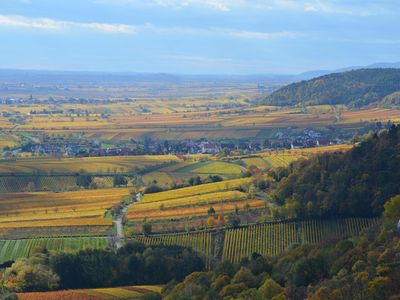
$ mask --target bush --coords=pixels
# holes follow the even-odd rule
[[[259,289],[259,294],[262,298],[263,299],[271,299],[276,296],[282,293],[283,292],[283,288],[277,283],[272,279],[267,279]]]
[[[152,232],[152,224],[148,222],[144,222],[146,223],[143,223],[142,228],[142,233],[146,236],[150,235]]]
[[[255,277],[248,268],[244,267],[241,267],[239,271],[237,272],[232,280],[232,283],[243,283],[248,287],[255,287],[256,283],[256,279]]]
[[[163,191],[163,189],[157,185],[155,184],[153,184],[145,188],[144,193],[146,194],[155,193]]]
[[[222,298],[234,297],[246,290],[249,288],[243,283],[238,283],[236,284],[231,284],[224,287],[219,294]]]
[[[125,177],[125,176],[119,174],[115,174],[117,175],[114,175],[113,180],[113,186],[115,187],[119,186],[123,185],[121,186],[126,186],[128,182],[126,178]]]
[[[240,219],[238,215],[236,214],[232,214],[228,215],[228,222],[229,226],[235,228],[239,226],[240,224]]]
[[[216,290],[219,291],[225,286],[229,284],[231,279],[230,278],[229,276],[225,275],[219,275],[212,283],[211,287]]]

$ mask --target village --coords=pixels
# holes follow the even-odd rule
[[[301,134],[293,135],[289,134],[287,130],[283,131],[278,131],[272,138],[258,139],[215,141],[203,138],[194,140],[179,140],[175,141],[148,139],[135,141],[134,139],[124,141],[120,140],[116,142],[93,139],[86,139],[79,135],[71,137],[47,136],[31,137],[19,146],[13,147],[4,147],[2,157],[17,157],[28,153],[32,156],[75,157],[119,156],[140,155],[174,155],[197,154],[217,154],[223,156],[233,153],[248,154],[265,151],[292,149],[299,149],[323,146],[343,144],[347,142],[343,139],[327,137],[317,131],[310,129],[304,129]]]

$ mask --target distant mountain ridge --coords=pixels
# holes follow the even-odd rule
[[[298,79],[301,80],[305,80],[310,79],[321,76],[326,75],[333,73],[343,72],[348,71],[360,69],[382,68],[400,68],[400,62],[390,63],[382,62],[380,63],[376,63],[365,66],[354,66],[342,68],[334,70],[313,70],[304,72],[297,75]]]
[[[317,105],[326,104],[330,105],[343,104],[355,107],[360,107],[369,105],[373,103],[377,103],[387,96],[400,91],[400,69],[392,68],[367,68],[329,74],[308,80],[290,84],[279,89],[266,97],[264,103],[268,105],[294,105],[298,104],[311,105]],[[393,98],[384,100],[390,103],[397,103],[397,99],[398,95],[394,94]]]
[[[146,82],[169,83],[202,82],[252,83],[269,84],[279,87],[283,85],[302,80],[307,80],[316,77],[326,75],[332,73],[364,68],[400,68],[400,62],[395,63],[377,63],[362,67],[356,66],[333,70],[312,70],[296,74],[276,74],[272,73],[240,75],[230,74],[180,74],[166,73],[124,72],[75,71],[47,70],[0,69],[0,83],[18,83],[25,82],[35,84],[42,84],[46,83],[53,84],[79,84],[92,82],[99,83],[129,83]]]

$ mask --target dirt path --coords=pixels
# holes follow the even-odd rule
[[[117,249],[121,248],[122,246],[122,242],[124,239],[124,235],[123,226],[122,222],[125,215],[130,206],[134,204],[135,203],[130,203],[130,204],[126,206],[122,209],[120,213],[117,217],[113,222],[116,226],[116,234],[113,238],[113,241]],[[135,196],[135,199],[137,199],[137,196]]]

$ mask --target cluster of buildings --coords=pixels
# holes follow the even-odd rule
[[[205,139],[193,140],[164,141],[149,139],[142,141],[135,141],[131,140],[123,141],[114,144],[110,141],[105,143],[101,141],[90,139],[82,139],[78,137],[71,137],[49,138],[33,140],[28,143],[23,145],[20,149],[13,149],[19,152],[29,152],[35,155],[63,156],[72,157],[97,156],[117,156],[140,155],[157,155],[168,154],[173,155],[196,154],[228,154],[234,152],[239,152],[245,154],[249,154],[265,150],[284,149],[298,149],[344,143],[346,141],[336,138],[328,138],[322,134],[312,129],[304,129],[303,131],[295,133],[287,130],[276,132],[272,137],[261,140],[240,140],[218,141],[210,141]]]

